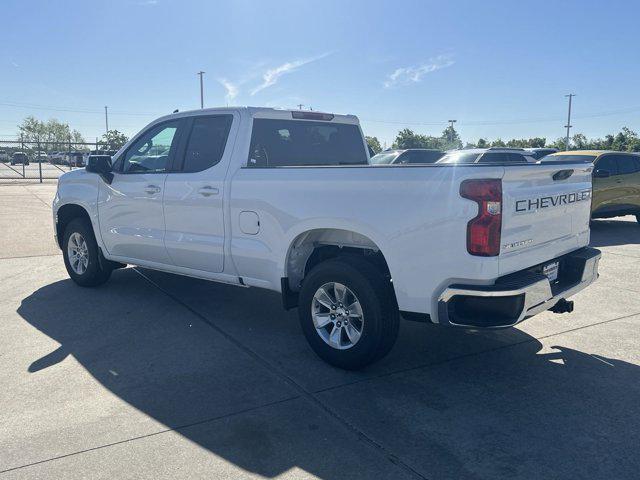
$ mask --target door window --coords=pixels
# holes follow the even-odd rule
[[[630,174],[634,173],[638,171],[637,166],[636,159],[630,155],[617,155],[616,158],[617,158],[619,173],[624,175],[625,174]]]
[[[611,176],[618,175],[619,173],[617,163],[614,155],[610,155],[603,157],[597,161],[596,170],[605,170],[609,172]]]
[[[183,171],[186,172],[198,172],[209,168],[218,163],[221,159],[224,153],[226,143],[233,117],[232,115],[220,115],[194,118],[185,153]]]
[[[176,142],[178,129],[180,121],[176,120],[153,127],[145,133],[137,140],[133,144],[125,153],[121,171],[123,173],[162,173],[168,170],[170,159]]]

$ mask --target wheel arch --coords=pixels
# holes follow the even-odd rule
[[[362,256],[371,263],[386,277],[391,278],[389,266],[380,246],[369,236],[353,230],[338,228],[312,228],[298,234],[290,243],[286,255],[284,265],[284,276],[281,281],[281,289],[285,308],[291,308],[297,305],[297,296],[303,279],[314,266],[323,261],[333,258],[351,255]]]
[[[77,218],[81,218],[86,219],[93,228],[93,223],[89,214],[86,208],[76,203],[69,203],[59,207],[56,213],[56,222],[55,226],[56,232],[56,239],[59,247],[62,248],[64,233],[68,224],[73,220]],[[95,228],[94,233],[95,235]]]

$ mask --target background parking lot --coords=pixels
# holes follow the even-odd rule
[[[399,341],[389,356],[361,373],[336,370],[315,357],[301,334],[296,311],[284,312],[277,294],[256,289],[243,289],[135,268],[116,271],[107,286],[85,290],[70,282],[53,238],[50,206],[56,184],[0,184],[0,386],[0,478],[242,478],[556,478],[638,478],[640,436],[640,298],[640,227],[632,216],[594,223],[591,244],[603,250],[600,281],[575,297],[575,312],[566,315],[542,314],[513,329],[497,331],[452,330],[403,321]]]

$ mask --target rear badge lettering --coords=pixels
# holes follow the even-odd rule
[[[508,250],[525,246],[530,244],[533,243],[533,239],[526,239],[528,240],[524,240],[511,243],[503,245],[503,250]]]
[[[554,207],[573,204],[579,202],[591,200],[591,189],[571,193],[540,197],[530,199],[516,200],[516,213],[523,213]]]

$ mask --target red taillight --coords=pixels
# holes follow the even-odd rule
[[[461,197],[474,201],[478,204],[478,215],[467,223],[467,250],[471,255],[482,256],[496,256],[500,254],[502,192],[502,185],[500,179],[465,180],[461,185],[460,191]]]

